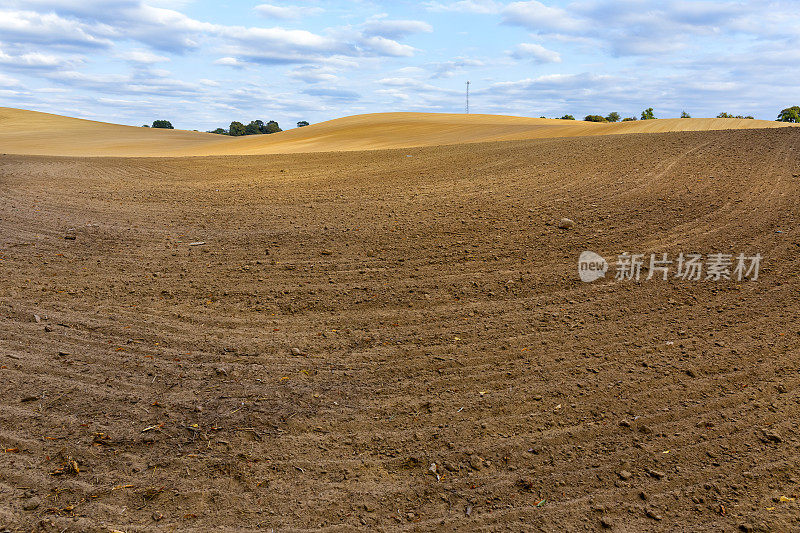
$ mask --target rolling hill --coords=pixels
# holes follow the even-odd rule
[[[727,119],[668,119],[607,124],[563,120],[475,114],[397,113],[366,114],[337,119],[276,134],[235,138],[193,131],[152,129],[99,122],[12,108],[0,108],[0,153],[63,156],[133,156],[139,157],[172,156],[245,155],[404,148],[482,142],[620,134],[744,129],[786,127],[784,123],[759,120]]]

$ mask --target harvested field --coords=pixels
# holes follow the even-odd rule
[[[602,124],[582,121],[505,116],[432,113],[383,113],[352,116],[285,131],[278,134],[235,137],[192,131],[143,128],[104,123],[18,109],[0,107],[0,153],[66,156],[116,156],[129,157],[247,155],[389,149],[528,139],[682,131],[779,128],[796,126],[788,123],[761,120],[704,118],[652,120]]]

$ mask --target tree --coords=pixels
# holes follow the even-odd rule
[[[254,135],[263,133],[262,129],[264,128],[264,123],[260,120],[256,120],[250,122],[245,128],[245,135]]]
[[[616,112],[611,112],[606,118],[607,121],[612,123],[617,122],[621,119],[620,114]]]
[[[236,121],[230,122],[229,131],[229,135],[234,136],[241,136],[246,135],[246,129],[243,123]]]
[[[622,122],[632,121],[636,121],[639,120],[635,117],[627,117],[623,119],[622,118]]]
[[[777,121],[786,122],[791,122],[796,123],[800,122],[800,106],[793,106],[782,110],[778,116]]]
[[[214,130],[208,132],[211,133],[225,135],[229,133],[224,129],[222,128],[217,128]]]
[[[692,118],[690,114],[685,111],[682,111],[680,118]]]
[[[146,124],[145,124],[141,126],[145,128],[150,128],[150,126]]]
[[[603,117],[598,115],[587,115],[584,119],[584,121],[595,122],[608,122],[606,118]]]
[[[574,116],[570,114],[567,114],[559,118],[562,120],[575,120],[575,118]]]
[[[173,129],[174,129],[173,126],[170,121],[164,120],[155,120],[152,124],[152,128]]]
[[[273,133],[281,132],[282,130],[276,121],[270,120],[266,125],[264,129],[264,133],[270,134]]]
[[[641,113],[641,120],[651,120],[656,118],[654,114],[652,106]]]
[[[752,116],[734,115],[724,112],[723,112],[718,115],[717,114],[717,118],[727,118],[746,119],[754,119],[754,117]]]

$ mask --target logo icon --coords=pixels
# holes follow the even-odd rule
[[[604,278],[609,266],[607,261],[601,256],[591,251],[585,251],[581,253],[578,262],[578,272],[580,279],[584,282],[590,283],[600,278]]]

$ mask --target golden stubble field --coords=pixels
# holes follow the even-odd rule
[[[784,531],[797,530],[800,331],[800,259],[800,130],[787,128],[570,137],[365,151],[212,157],[128,158],[3,155],[0,163],[0,526],[12,531],[152,531],[455,530]],[[760,253],[764,256],[759,281],[579,281],[575,262],[584,249],[612,258],[621,253]],[[556,227],[562,216],[576,221],[569,231]]]
[[[551,138],[682,131],[779,128],[795,126],[787,123],[759,120],[702,118],[652,120],[601,124],[592,122],[507,116],[430,113],[386,113],[359,115],[337,119],[301,128],[290,129],[279,134],[232,137],[193,131],[153,129],[104,123],[18,109],[0,107],[0,153],[37,155],[149,157],[168,156],[249,155],[390,149],[484,142]]]

